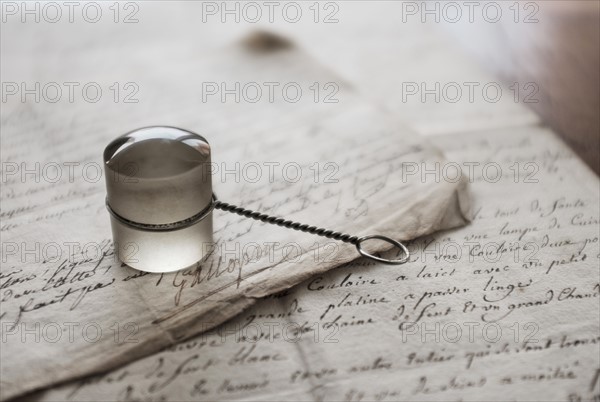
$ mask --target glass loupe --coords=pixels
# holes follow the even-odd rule
[[[189,267],[203,259],[212,248],[213,240],[212,210],[214,205],[210,170],[211,152],[208,142],[200,135],[179,128],[157,126],[138,129],[117,138],[108,145],[104,152],[104,159],[107,193],[106,204],[110,213],[115,252],[120,260],[132,268],[149,272],[169,272]]]

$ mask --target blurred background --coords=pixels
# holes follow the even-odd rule
[[[114,135],[148,121],[148,112],[158,117],[174,103],[168,99],[183,100],[200,108],[205,107],[197,81],[204,78],[178,75],[177,66],[186,66],[191,75],[195,68],[215,57],[212,52],[242,40],[257,31],[276,34],[298,47],[368,98],[379,104],[420,134],[456,133],[526,124],[549,124],[597,174],[599,167],[599,11],[599,1],[399,2],[383,1],[250,2],[153,1],[149,2],[77,2],[73,7],[62,3],[2,2],[1,72],[3,85],[3,119],[26,89],[18,86],[23,82],[58,82],[66,94],[65,82],[106,82],[105,92],[115,94],[115,89],[107,88],[118,82],[122,98],[129,92],[138,103],[109,105],[84,110],[105,116],[98,118],[97,127],[115,131]],[[74,119],[87,113],[62,100],[45,104],[56,116],[59,129],[65,118]],[[503,87],[501,98],[482,96],[481,88],[489,88]],[[3,141],[11,129],[5,125]],[[456,89],[462,92],[457,101]]]
[[[600,125],[600,83],[600,38],[599,23],[600,17],[598,1],[538,1],[540,2],[521,2],[529,14],[535,12],[538,21],[529,26],[515,24],[508,30],[506,26],[489,24],[453,26],[456,37],[461,46],[468,51],[487,69],[510,86],[515,82],[536,82],[538,90],[538,102],[532,102],[527,105],[540,115],[584,160],[599,175]],[[523,91],[520,95],[521,101],[527,96]]]

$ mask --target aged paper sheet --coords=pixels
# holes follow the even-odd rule
[[[403,23],[400,5],[394,2],[343,2],[337,24],[284,24],[281,29],[326,66],[335,67],[335,83],[340,75],[364,98],[372,99],[419,133],[429,135],[448,155],[445,179],[451,176],[454,161],[472,173],[476,218],[474,224],[458,231],[448,231],[413,243],[414,261],[400,268],[375,266],[361,260],[311,278],[287,292],[264,299],[218,330],[103,374],[27,397],[43,400],[161,400],[236,399],[421,400],[591,399],[598,396],[598,181],[551,133],[536,126],[538,117],[514,101],[508,89],[498,103],[465,97],[454,105],[419,93],[402,98],[402,83],[437,84],[475,82],[479,87],[495,81],[454,49],[449,40],[416,19]],[[229,148],[240,145],[234,133],[251,133],[242,140],[247,144],[261,135],[261,129],[283,126],[285,105],[260,105],[253,113],[224,113],[201,102],[200,81],[220,82],[222,75],[197,71],[193,60],[207,62],[206,50],[231,42],[258,24],[220,24],[219,18],[198,25],[202,4],[186,2],[165,10],[158,1],[141,5],[138,25],[86,27],[78,37],[101,34],[105,46],[113,43],[108,61],[92,48],[87,51],[63,38],[59,30],[46,30],[43,41],[28,30],[15,48],[15,55],[41,54],[45,63],[3,63],[3,75],[12,80],[47,73],[48,80],[105,80],[106,86],[134,80],[139,86],[139,105],[101,103],[102,109],[79,104],[76,115],[70,106],[37,105],[3,116],[2,157],[5,161],[5,124],[19,121],[19,135],[51,129],[52,141],[30,133],[47,150],[66,141],[75,128],[85,126],[84,138],[69,146],[87,155],[72,161],[99,161],[98,150],[117,133],[151,123],[180,125],[208,136],[216,151],[230,162],[239,158]],[[42,184],[21,190],[18,206],[41,191],[56,191],[53,209],[40,215],[10,208],[3,234],[31,218],[52,223],[86,211],[78,200],[61,205],[60,200],[84,199],[97,213],[103,236],[88,233],[91,227],[68,227],[72,232],[58,241],[109,241],[101,185],[64,195],[67,186]],[[136,310],[130,317],[113,319],[106,330],[116,354],[132,346],[142,349],[147,346]],[[195,273],[166,282],[170,299],[198,290]],[[220,198],[242,203],[248,187],[231,186],[231,174],[224,185],[214,185]],[[81,74],[74,72],[60,76],[65,61],[54,56],[58,45],[63,56],[76,61]],[[137,63],[139,80],[113,62],[127,57]],[[101,298],[104,303],[122,304],[124,295],[117,291]],[[83,325],[96,323],[100,313],[73,325],[79,338]],[[81,308],[94,294],[89,292],[71,314],[90,314]],[[87,347],[95,348],[94,326],[88,326]],[[213,326],[213,317],[199,316],[196,326]],[[104,67],[106,77],[89,76],[98,63]],[[291,107],[286,119],[292,127],[300,117]],[[21,146],[14,160],[21,161],[31,148]],[[161,48],[161,62],[154,66],[152,49]],[[74,364],[61,369],[77,376],[81,367]],[[501,165],[502,179],[495,183],[495,162]],[[241,83],[260,80],[253,76],[238,78]],[[241,161],[255,161],[255,149]],[[375,6],[386,9],[375,13],[364,12]],[[147,279],[131,277],[127,282],[139,283]],[[526,126],[494,132],[488,129]],[[7,204],[3,185],[2,212]],[[272,119],[258,127],[264,115]],[[54,326],[46,325],[48,339]],[[159,120],[148,122],[149,112]],[[273,213],[286,213],[281,205]],[[44,360],[41,350],[35,364]],[[226,223],[227,215],[214,218]],[[455,134],[444,139],[436,134]],[[276,24],[262,26],[270,31]]]
[[[216,249],[202,264],[174,274],[150,275],[121,266],[112,253],[108,216],[104,208],[104,181],[101,163],[101,151],[112,138],[138,126],[166,123],[196,131],[207,137],[213,148],[214,190],[222,200],[283,217],[357,235],[380,234],[405,240],[467,223],[468,201],[465,178],[452,182],[421,179],[418,174],[405,175],[404,162],[435,165],[446,161],[440,152],[366,102],[348,86],[289,43],[258,35],[243,43],[234,43],[217,52],[182,58],[175,50],[171,61],[136,73],[136,84],[140,89],[140,103],[115,103],[112,98],[93,103],[22,102],[13,96],[3,109],[2,145],[3,149],[2,227],[3,249],[2,278],[2,398],[8,398],[39,388],[115,367],[163,348],[220,324],[255,303],[257,299],[288,288],[308,278],[356,258],[354,246],[252,221],[232,214],[214,212]],[[253,103],[222,100],[221,94],[208,98],[224,82],[230,89],[240,83],[287,84],[305,93],[303,97]],[[321,102],[309,89],[314,84],[336,83],[336,102]],[[100,87],[109,88],[121,71],[108,69],[105,76],[94,77]],[[51,69],[32,73],[36,80],[69,72]],[[8,78],[15,81],[26,80],[31,76],[12,71]],[[369,244],[371,251],[383,251],[385,243]],[[138,341],[128,342],[132,330]]]
[[[225,399],[390,401],[407,400],[546,400],[591,400],[599,396],[600,317],[598,271],[599,246],[598,233],[598,178],[550,132],[540,126],[469,134],[436,137],[453,163],[471,167],[475,215],[473,224],[418,239],[410,246],[414,253],[410,263],[400,267],[377,265],[361,259],[311,278],[292,289],[261,301],[242,315],[215,330],[108,373],[35,394],[35,400],[159,400],[172,401]]]

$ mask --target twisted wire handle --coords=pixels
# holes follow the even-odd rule
[[[243,208],[238,206],[217,200],[215,203],[214,208],[233,213],[256,220],[280,226],[291,229],[309,233],[356,245],[359,239],[357,236],[353,236],[344,233],[299,223],[291,220],[285,220],[284,218],[273,216]]]
[[[213,193],[213,207],[220,210],[237,214],[249,218],[263,222],[291,229],[309,233],[341,241],[355,245],[360,255],[385,264],[402,264],[409,260],[409,252],[404,244],[388,237],[380,235],[372,235],[360,237],[354,236],[347,234],[301,223],[247,209],[231,204],[217,200]],[[362,243],[370,239],[377,239],[385,241],[401,250],[404,256],[398,259],[388,259],[379,257],[369,253],[362,248]]]

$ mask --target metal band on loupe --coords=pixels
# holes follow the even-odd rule
[[[215,206],[217,199],[216,195],[213,193],[211,201],[207,207],[198,213],[187,219],[176,222],[164,224],[149,224],[141,223],[129,220],[116,213],[110,206],[107,197],[106,201],[106,207],[110,214],[116,219],[125,225],[144,231],[167,232],[186,228],[195,224],[203,219],[209,214],[211,213]]]

